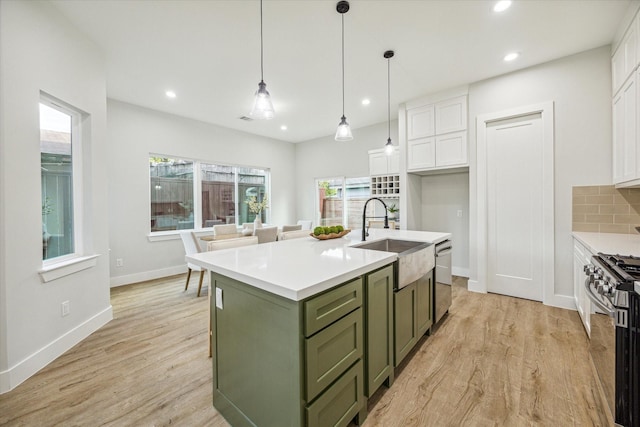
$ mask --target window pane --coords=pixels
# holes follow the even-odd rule
[[[258,214],[250,210],[249,206],[246,202],[254,197],[257,202],[262,202],[267,199],[266,205],[269,206],[268,196],[266,192],[267,186],[267,178],[268,172],[264,170],[260,169],[238,167],[238,191],[240,195],[240,202],[238,207],[239,211],[239,223],[252,222]],[[265,210],[261,210],[260,217],[262,222],[267,222],[266,214]]]
[[[347,178],[345,181],[346,200],[347,212],[347,223],[346,227],[352,229],[362,229],[362,220],[363,208],[366,201],[370,196],[370,177],[363,177],[361,178]],[[373,215],[369,211],[367,215]]]
[[[194,229],[193,192],[193,161],[189,160],[155,157],[150,157],[151,211],[151,231],[161,231],[181,229]]]
[[[235,223],[236,200],[235,193],[235,174],[233,166],[224,166],[202,163],[201,168],[202,190],[202,227],[211,227],[217,224],[231,224]]]
[[[334,179],[318,180],[318,184],[317,188],[318,192],[319,210],[319,225],[324,226],[343,224],[343,203],[342,196],[343,180],[340,178]]]
[[[48,105],[40,103],[40,134],[42,210],[43,260],[74,253],[73,182],[72,145],[72,116]]]

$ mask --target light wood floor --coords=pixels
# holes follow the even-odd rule
[[[602,410],[602,403],[590,369],[586,337],[576,312],[547,307],[539,303],[496,295],[467,293],[464,280],[457,279],[454,288],[454,302],[445,320],[431,336],[422,340],[408,361],[397,369],[395,382],[391,389],[382,388],[369,403],[369,415],[363,426],[608,426]],[[182,293],[185,275],[116,288],[111,291],[114,320],[9,393],[0,395],[0,425],[23,426],[224,426],[228,425],[212,406],[211,360],[207,356],[207,290],[203,289],[204,296],[195,298],[197,285]]]

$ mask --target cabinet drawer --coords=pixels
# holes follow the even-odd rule
[[[311,401],[342,374],[346,371],[349,366],[362,357],[363,351],[363,326],[362,309],[359,308],[348,315],[305,341],[306,361],[306,402]]]
[[[310,427],[343,426],[347,426],[365,404],[363,389],[363,366],[362,361],[358,361],[355,365],[350,368],[346,373],[311,405],[306,408],[307,424]]]
[[[322,294],[308,301],[304,302],[304,312],[305,322],[304,329],[306,338],[310,336],[362,305],[362,295],[363,287],[361,278],[357,278],[328,292]]]

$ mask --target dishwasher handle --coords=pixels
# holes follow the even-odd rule
[[[435,254],[436,257],[440,257],[444,256],[449,255],[452,253],[452,247],[450,246],[448,247],[441,249],[443,250],[438,250]]]

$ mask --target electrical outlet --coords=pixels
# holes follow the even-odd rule
[[[123,259],[121,258],[117,258],[116,261],[116,267],[123,267]]]
[[[462,217],[463,215],[463,211],[461,210],[457,210],[457,217]]]
[[[61,313],[63,317],[69,315],[70,313],[70,302],[68,301],[63,301],[61,305]]]

